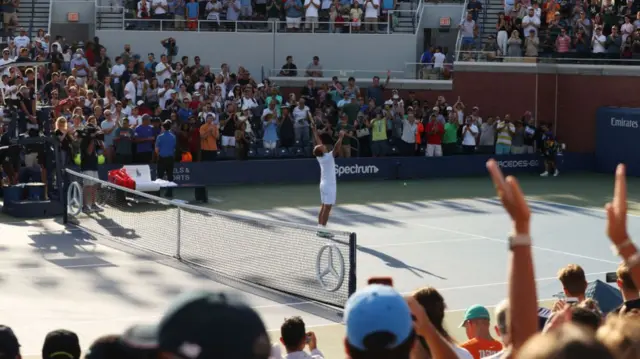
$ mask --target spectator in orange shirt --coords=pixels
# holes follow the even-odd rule
[[[210,113],[206,118],[206,122],[199,128],[201,143],[201,161],[214,161],[217,156],[217,140],[219,136],[219,132],[218,125],[214,121],[214,115]]]
[[[422,138],[425,131],[425,127],[422,122],[417,122],[416,141],[417,146],[418,144],[418,149],[422,143]]]
[[[480,305],[472,305],[465,313],[464,319],[461,327],[465,327],[467,336],[469,340],[460,346],[470,352],[474,359],[478,359],[488,357],[502,351],[502,344],[491,336],[490,331],[490,315],[488,310],[484,307]]]

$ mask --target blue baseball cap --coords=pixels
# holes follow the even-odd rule
[[[359,350],[365,351],[364,339],[371,334],[381,332],[387,332],[395,335],[395,341],[388,346],[393,348],[404,342],[411,335],[413,328],[413,323],[409,307],[403,296],[390,286],[375,284],[361,289],[352,295],[347,302],[345,309],[345,320],[348,343]]]

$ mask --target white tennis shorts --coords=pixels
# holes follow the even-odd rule
[[[235,147],[235,137],[233,136],[222,136],[222,140],[221,142],[223,147]]]
[[[82,173],[87,176],[94,178],[99,179],[99,174],[97,171],[93,171],[89,170],[90,171],[83,171]],[[98,184],[98,182],[87,179],[84,179],[83,181],[83,185],[84,187],[93,186]]]
[[[321,203],[327,205],[333,205],[336,203],[336,199],[337,187],[335,184],[320,184],[320,189]]]

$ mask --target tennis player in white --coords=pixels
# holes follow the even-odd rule
[[[320,182],[321,207],[318,217],[318,223],[320,227],[325,228],[332,208],[336,201],[337,183],[335,167],[335,154],[339,153],[345,133],[344,131],[341,131],[332,151],[328,151],[327,147],[322,142],[316,130],[316,126],[312,126],[312,128],[316,145],[313,150],[313,153],[316,157],[320,166],[321,173]],[[330,236],[325,231],[317,233],[322,236]]]

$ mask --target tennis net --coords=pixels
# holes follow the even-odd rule
[[[252,217],[188,204],[129,189],[67,169],[67,222],[78,227],[98,239],[108,239],[134,247],[174,257],[181,261],[208,269],[228,279],[254,284],[314,301],[342,308],[356,287],[356,233],[326,230],[319,234],[317,228],[305,225]],[[94,187],[99,211],[84,212],[85,196],[91,193]]]

